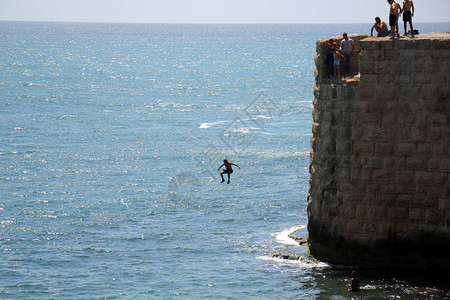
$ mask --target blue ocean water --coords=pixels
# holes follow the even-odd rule
[[[298,248],[305,258],[297,262],[273,259],[270,253],[296,244],[286,236],[293,230],[305,228],[308,186],[315,47],[316,39],[348,33],[368,33],[370,24],[310,25],[198,25],[25,23],[1,22],[0,27],[0,252],[0,298],[67,298],[296,299],[402,298],[407,299],[449,296],[448,289],[361,273],[362,291],[356,295],[348,292],[349,269],[327,266],[308,257],[306,248]],[[234,168],[230,184],[222,183],[217,169],[225,157],[243,169]],[[449,31],[449,23],[418,25],[420,32]]]

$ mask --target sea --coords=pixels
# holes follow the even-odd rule
[[[0,22],[0,299],[415,299],[450,298],[450,287],[427,280],[429,273],[420,278],[400,278],[388,273],[378,274],[360,270],[361,289],[359,293],[350,292],[347,286],[353,266],[333,266],[310,257],[306,246],[300,246],[287,235],[294,231],[307,233],[307,205],[316,43],[318,39],[348,34],[369,34],[371,24],[316,24],[280,25],[47,23],[42,22]],[[417,23],[416,27],[420,33],[450,30],[450,23]],[[230,183],[222,182],[219,171],[224,158],[234,163]],[[300,254],[300,260],[286,260],[272,257],[277,251],[293,248]]]

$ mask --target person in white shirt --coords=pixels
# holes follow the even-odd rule
[[[348,75],[350,72],[350,66],[352,61],[352,57],[354,48],[354,41],[350,38],[348,37],[347,33],[343,33],[343,38],[344,38],[341,42],[341,51],[345,58],[345,62],[343,70],[344,75]]]

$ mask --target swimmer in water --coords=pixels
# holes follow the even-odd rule
[[[240,169],[241,169],[238,165],[227,161],[227,159],[224,159],[224,161],[222,165],[216,170],[219,171],[221,167],[225,166],[225,168],[220,174],[222,179],[222,183],[221,181],[222,184],[225,180],[223,176],[223,174],[227,174],[228,176],[228,182],[227,180],[228,185],[230,182],[230,174],[233,173],[232,165],[236,166]]]

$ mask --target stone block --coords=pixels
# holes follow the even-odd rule
[[[415,224],[405,219],[406,220],[401,220],[396,222],[395,225],[395,236],[400,239],[408,239],[409,236],[411,236],[411,234],[415,232]]]
[[[357,110],[357,111],[361,112],[365,112],[369,111],[370,107],[371,107],[371,103],[370,101],[362,100],[358,100],[354,106]]]
[[[420,127],[411,127],[410,129],[410,133],[411,141],[415,142],[419,142],[427,140],[426,139],[427,128],[422,126]],[[416,122],[417,124],[417,119]]]
[[[326,124],[331,125],[332,123],[332,111],[330,110],[324,110],[326,111],[322,111],[323,120],[322,118],[323,125],[324,124]]]
[[[400,52],[400,55],[399,59],[404,60],[408,60],[413,61],[415,59],[416,53],[418,51],[414,50],[407,49]]]
[[[385,143],[381,142],[375,144],[375,155],[385,156],[389,156],[392,155],[394,147],[392,143]]]
[[[409,219],[413,221],[419,221],[424,219],[425,213],[425,209],[421,208],[410,207],[409,210]]]
[[[384,51],[384,60],[389,61],[395,61],[399,60],[400,52],[398,49],[390,49],[392,50]]]
[[[450,59],[446,61],[443,61],[441,65],[441,70],[443,74],[450,74]]]
[[[396,75],[394,78],[395,83],[398,84],[406,84],[408,85],[412,83],[411,79],[411,75],[409,74],[399,74],[401,75]]]
[[[390,156],[391,155],[387,155],[383,158],[382,163],[382,168],[396,168],[396,160],[395,158]]]
[[[388,73],[387,73],[383,75],[380,74],[379,79],[378,77],[379,83],[380,84],[392,84],[394,81],[394,74]]]
[[[360,84],[359,88],[358,89],[359,96],[358,98],[363,101],[368,101],[366,100],[371,99],[374,91],[374,85],[370,84]]]
[[[415,60],[410,62],[410,71],[413,73],[420,73],[424,71],[425,64],[424,64],[423,60]]]
[[[411,75],[410,68],[410,61],[404,60],[394,60],[391,64],[391,69],[390,73],[394,74],[403,75],[407,75],[408,77]]]
[[[385,111],[381,116],[381,124],[390,128],[392,128],[392,125],[396,124],[398,118],[398,114],[396,112],[392,111]]]
[[[355,207],[355,218],[362,219],[367,219],[368,217],[368,210],[367,205],[361,204],[356,204]]]
[[[425,110],[423,111],[418,111],[415,115],[415,123],[416,127],[426,127],[427,125],[427,118],[428,120],[427,114],[428,114]]]
[[[396,163],[396,165],[397,169],[405,169],[406,167],[406,157],[395,157]]]
[[[406,169],[409,170],[426,170],[426,160],[418,157],[406,157]]]
[[[433,80],[432,81],[432,76],[429,74],[414,74],[414,76],[412,76],[412,81],[413,84],[418,85],[427,84],[431,84]],[[411,81],[406,82],[408,83],[411,82]]]
[[[372,220],[365,220],[365,222],[363,222],[362,232],[363,232],[366,234],[367,238],[366,240],[370,239],[371,235],[371,234],[379,232],[378,231],[378,225],[376,221]]]
[[[433,174],[432,172],[420,171],[416,171],[415,174],[415,182],[417,185],[424,186],[432,186],[434,182],[433,179]]]
[[[378,84],[378,79],[379,75],[377,74],[361,74],[361,83],[366,84],[370,84],[374,85]]]
[[[387,129],[383,126],[374,125],[367,128],[366,133],[365,135],[368,140],[381,141],[385,141],[386,139],[387,134],[386,133]]]
[[[363,226],[363,221],[360,219],[351,219],[347,221],[346,227],[346,231],[349,232],[354,233],[361,232],[362,224]]]
[[[429,132],[429,139],[432,141],[441,141],[444,135],[444,128],[432,128],[428,130]],[[435,152],[437,152],[436,150]],[[440,150],[439,152],[441,152]]]
[[[413,157],[417,156],[417,148],[416,144],[408,143],[400,143],[398,146],[398,155],[400,156]]]
[[[361,120],[360,118],[361,123],[379,123],[381,119],[381,117],[380,113],[376,112],[365,112],[361,113]]]
[[[442,61],[446,61],[450,60],[450,50],[446,49],[438,51],[430,51],[428,54],[429,57],[433,60]]]
[[[427,162],[427,170],[430,171],[439,171],[440,165],[440,159],[438,158],[429,158]]]
[[[382,168],[383,162],[383,161],[382,157],[376,156],[370,156],[368,157],[367,166],[365,167],[370,168]]]
[[[395,182],[395,174],[393,169],[387,168],[388,169],[385,168],[381,169],[373,169],[372,171],[373,183],[376,184],[390,184],[394,182]]]
[[[433,126],[446,126],[447,124],[447,114],[441,113],[434,113],[431,117],[431,121]]]
[[[438,86],[440,87],[436,87],[436,100],[439,100],[448,101],[449,98],[450,100],[450,87],[446,87]]]
[[[363,73],[368,74],[374,73],[375,68],[375,64],[373,60],[363,60],[365,61],[360,61],[360,73],[363,74]]]
[[[443,211],[440,211],[436,209],[432,210],[429,209],[425,211],[425,215],[424,220],[426,224],[436,225],[443,224],[444,216],[444,215]]]
[[[430,56],[430,52],[429,50],[425,50],[419,49],[420,50],[416,50],[415,49],[413,58],[415,61],[419,60],[423,60],[429,57]]]
[[[444,172],[450,172],[450,158],[445,158],[440,161],[439,171]]]
[[[353,154],[362,155],[372,155],[374,150],[374,145],[372,142],[356,141],[352,141],[352,152]]]
[[[373,71],[371,72],[378,74],[388,74],[390,70],[390,61],[380,60],[374,62]]]
[[[430,156],[432,153],[432,145],[428,143],[421,143],[419,144],[418,145],[418,156],[421,157],[430,157]]]
[[[407,207],[394,206],[390,207],[388,214],[389,218],[389,219],[398,220],[406,220],[408,217],[409,212]]]
[[[361,140],[363,136],[363,128],[361,127],[354,127],[353,129],[352,127],[351,135],[351,139],[354,140]]]
[[[408,86],[403,86],[399,88],[398,98],[397,96],[396,99],[400,99],[402,102],[407,103],[416,103],[416,101],[420,98],[421,94],[421,86],[412,86],[406,85]],[[407,76],[409,79],[409,75],[402,75],[406,78]]]
[[[441,61],[429,60],[428,59],[424,65],[424,69],[422,73],[425,74],[430,75],[434,75],[440,73],[441,69]]]
[[[397,50],[393,48],[393,44],[392,41],[385,39],[380,39],[377,43],[378,49],[385,50],[390,50],[384,52],[385,54],[394,51],[396,51]],[[386,59],[386,56],[385,57]]]
[[[381,190],[383,194],[396,194],[396,190],[397,184],[385,184],[381,186],[383,187],[382,188]]]
[[[350,153],[351,146],[350,140],[337,140],[336,145],[336,152],[342,154],[346,154]]]
[[[383,236],[387,239],[389,237],[393,234],[393,225],[392,223],[388,221],[383,221],[385,222],[379,222],[378,225],[378,234],[382,235]],[[382,218],[385,220],[386,220],[386,218]]]
[[[434,185],[440,185],[444,186],[447,180],[447,173],[443,172],[433,172],[433,181]]]
[[[432,84],[425,84],[421,86],[422,99],[426,101],[434,100],[434,99],[436,92],[436,86]]]
[[[411,171],[400,170],[395,173],[396,182],[397,182],[401,184],[412,184],[414,180],[414,171]]]
[[[390,82],[386,84],[382,84],[378,85],[375,91],[375,100],[380,101],[386,101],[384,102],[392,101],[396,99],[397,91],[397,87],[391,82]]]
[[[445,157],[447,153],[448,147],[443,143],[438,142],[433,145],[433,154],[438,157]]]
[[[371,51],[371,55],[373,60],[378,61],[386,60],[385,59],[385,55],[384,57],[385,51],[386,50],[377,49],[375,49]]]

